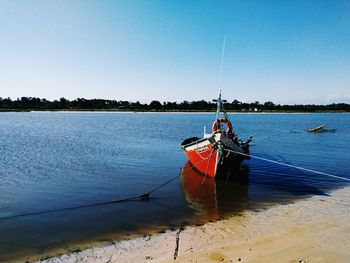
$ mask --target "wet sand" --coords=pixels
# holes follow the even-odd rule
[[[150,236],[146,236],[124,241],[117,241],[110,244],[84,250],[45,260],[42,262],[171,262],[176,256],[176,262],[349,262],[350,256],[350,186],[332,192],[330,196],[315,196],[289,204],[276,206],[263,211],[255,212],[247,211],[238,216],[198,226],[190,226],[180,229]]]

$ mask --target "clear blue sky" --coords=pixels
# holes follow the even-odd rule
[[[350,1],[331,0],[327,1],[317,0],[233,1],[187,1],[124,0],[106,1],[76,0],[60,1],[0,0],[0,97],[12,97],[31,96],[53,99],[64,97],[71,99],[79,97],[125,100],[148,102],[154,99],[162,101],[209,100],[217,96],[221,52],[223,36],[227,36],[223,77],[223,96],[230,101],[236,99],[248,102],[269,100],[278,103],[313,103],[350,102]]]

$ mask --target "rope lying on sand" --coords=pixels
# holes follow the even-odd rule
[[[350,181],[350,179],[348,178],[343,177],[327,173],[321,172],[316,170],[305,168],[298,166],[288,164],[280,162],[265,158],[248,154],[243,153],[227,149],[224,148],[223,150],[244,156],[261,160],[268,162],[277,164],[301,170],[318,174],[343,180],[348,181]]]
[[[31,212],[20,214],[2,217],[0,217],[0,221],[2,220],[6,220],[23,217],[38,215],[53,213],[57,212],[73,210],[92,207],[101,206],[110,204],[126,202],[135,201],[148,201],[150,198],[150,194],[164,187],[176,179],[180,176],[186,173],[201,163],[207,160],[207,159],[211,157],[209,155],[208,157],[200,161],[194,165],[185,170],[182,170],[180,174],[177,175],[146,193],[139,195],[121,199],[95,203],[83,205],[68,207],[49,210],[39,211],[35,212]]]

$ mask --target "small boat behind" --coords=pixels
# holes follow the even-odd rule
[[[216,118],[213,123],[212,128],[212,134],[204,134],[203,138],[195,137],[191,137],[183,141],[180,146],[194,168],[204,175],[212,178],[226,174],[233,169],[237,169],[243,160],[250,159],[249,154],[249,142],[253,140],[251,135],[246,141],[241,141],[233,131],[232,124],[223,108],[223,102],[220,92],[218,100],[217,98],[217,107]],[[224,114],[223,118],[220,118],[220,114]]]
[[[321,131],[324,130],[325,126],[326,125],[320,125],[320,126],[306,130],[306,132],[317,133],[323,132]]]
[[[335,129],[326,129],[325,125],[320,125],[320,126],[306,130],[306,132],[313,133],[318,133],[331,132],[333,133],[337,130]]]

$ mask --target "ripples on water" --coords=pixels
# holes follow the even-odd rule
[[[150,114],[116,113],[0,113],[0,218],[28,212],[47,210],[118,199],[141,194],[180,173],[187,161],[178,144],[187,137],[201,136],[204,125],[210,127],[215,115],[201,114]],[[0,221],[0,261],[32,254],[44,254],[52,249],[71,247],[76,244],[124,237],[131,233],[146,233],[180,225],[184,222],[193,224],[236,214],[248,209],[258,210],[312,195],[326,195],[330,191],[346,184],[338,180],[252,159],[243,164],[240,171],[220,180],[214,181],[207,179],[201,184],[203,177],[193,170],[173,183],[153,194],[150,202],[133,202],[108,205]],[[254,135],[251,154],[278,161],[343,176],[349,178],[350,147],[350,114],[232,114],[231,118],[237,133],[243,138]],[[313,134],[303,133],[290,133],[290,130],[310,128],[321,124],[337,129],[336,133]]]

